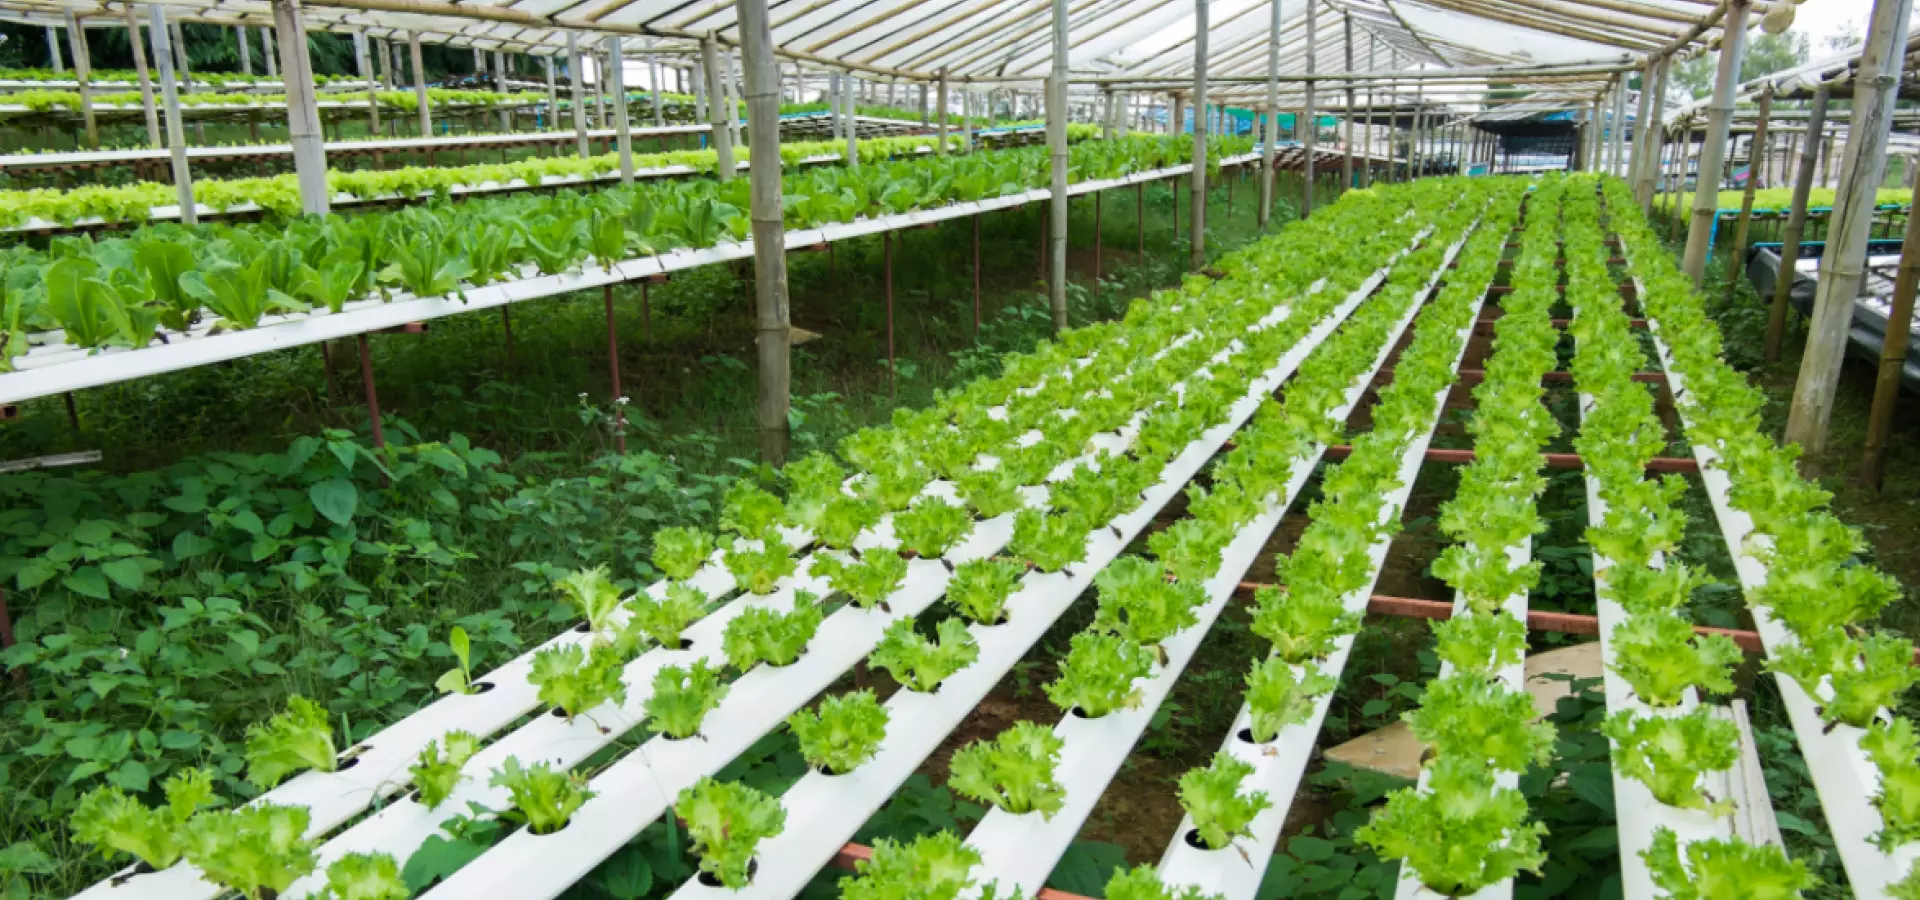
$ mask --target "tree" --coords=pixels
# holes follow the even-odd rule
[[[1750,37],[1742,63],[1739,80],[1743,83],[1805,63],[1809,58],[1810,41],[1804,33],[1788,31],[1778,35],[1755,34]],[[1717,69],[1717,54],[1701,54],[1685,61],[1673,69],[1673,80],[1697,99],[1710,95]]]

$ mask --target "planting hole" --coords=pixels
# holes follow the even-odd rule
[[[1183,836],[1186,844],[1197,849],[1205,851],[1211,851],[1214,849],[1207,845],[1205,841],[1201,839],[1200,835],[1197,829],[1188,829]]]
[[[717,876],[704,870],[697,875],[698,882],[709,887],[720,888],[724,886]],[[750,860],[747,869],[749,883],[757,871],[758,861]]]

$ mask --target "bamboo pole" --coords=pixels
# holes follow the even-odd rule
[[[1883,332],[1875,388],[1870,408],[1865,449],[1861,467],[1861,481],[1877,490],[1883,486],[1886,453],[1901,386],[1901,378],[1910,345],[1916,289],[1920,289],[1920,218],[1909,214],[1904,227],[1900,261],[1898,266],[1887,325]],[[1920,180],[1914,180],[1915,194],[1910,200],[1911,208],[1920,207]]]
[[[1626,161],[1624,155],[1626,151],[1625,133],[1626,129],[1626,98],[1627,90],[1626,77],[1623,73],[1617,79],[1613,94],[1613,107],[1611,115],[1609,163],[1609,173],[1618,179],[1626,176]]]
[[[845,165],[854,169],[859,168],[858,141],[858,133],[856,115],[858,91],[858,84],[852,70],[847,70],[842,77],[842,110],[843,120],[842,127],[845,140]]]
[[[413,78],[418,120],[422,137],[430,136],[432,132],[431,110],[423,63],[423,52],[419,31],[408,31],[408,49]]]
[[[1751,0],[1729,0],[1714,89],[1708,107],[1706,129],[1693,198],[1686,247],[1682,259],[1682,270],[1698,288],[1703,283],[1707,256],[1717,210],[1717,192],[1726,158],[1728,134],[1746,41],[1746,22]]]
[[[1374,168],[1374,156],[1373,147],[1375,136],[1374,105],[1375,101],[1374,82],[1367,82],[1364,127],[1365,163],[1362,168],[1362,179],[1363,187],[1371,188]],[[1376,63],[1377,36],[1369,29],[1368,38],[1368,69],[1373,69]]]
[[[492,55],[493,70],[496,90],[504,94],[510,92],[505,52],[495,51]],[[501,132],[512,132],[511,111],[507,106],[502,106],[497,109],[497,113]],[[374,116],[374,128],[378,131],[378,117],[376,112]]]
[[[270,78],[278,76],[278,58],[275,45],[273,28],[263,24],[259,29],[262,43],[262,54],[267,76]]]
[[[64,11],[75,77],[77,82],[87,144],[90,149],[96,150],[100,148],[99,131],[93,101],[90,67],[90,57],[83,28],[72,8]]]
[[[1354,138],[1353,127],[1354,121],[1355,89],[1350,81],[1346,88],[1346,106],[1342,114],[1345,138],[1345,151],[1342,169],[1343,179],[1341,192],[1351,189],[1354,185],[1353,173],[1354,169]],[[1343,13],[1344,67],[1347,72],[1353,71],[1354,63],[1353,28],[1352,13]]]
[[[1741,205],[1735,228],[1734,239],[1730,247],[1726,276],[1725,298],[1730,302],[1735,292],[1749,237],[1750,219],[1756,192],[1765,160],[1762,149],[1767,139],[1767,125],[1773,102],[1773,88],[1769,83],[1760,96],[1757,128],[1750,142],[1749,161],[1749,172],[1743,192]]]
[[[1308,81],[1305,86],[1303,115],[1301,122],[1304,128],[1303,153],[1303,196],[1300,216],[1303,220],[1311,214],[1314,204],[1314,188],[1317,148],[1316,92],[1317,82]],[[1305,69],[1308,74],[1314,74],[1317,66],[1317,11],[1309,0],[1306,10],[1305,37]]]
[[[721,181],[731,180],[736,175],[730,121],[735,117],[729,107],[721,73],[718,41],[709,33],[701,42],[701,56],[709,99],[708,108],[712,133],[711,140],[717,155],[717,173]]]
[[[1833,399],[1846,350],[1854,306],[1862,281],[1878,185],[1884,174],[1891,115],[1902,72],[1907,33],[1914,0],[1875,0],[1866,43],[1853,82],[1852,111],[1838,193],[1830,216],[1806,352],[1803,356],[1784,438],[1801,444],[1809,458],[1817,458],[1826,447]]]
[[[828,108],[827,112],[831,139],[837,143],[843,138],[840,108],[841,75],[836,71],[829,71],[826,95]]]
[[[553,127],[558,124],[559,113],[557,82],[553,55],[543,56],[545,84],[547,99],[547,120],[544,124],[549,128]]]
[[[235,24],[236,44],[238,51],[238,63],[240,73],[244,75],[252,75],[251,51],[245,26]],[[126,5],[129,23],[136,22],[131,13],[131,7]],[[137,46],[138,40],[130,42]],[[137,28],[137,25],[130,25],[130,28]],[[130,31],[130,38],[134,35]]]
[[[740,118],[740,111],[743,89],[738,80],[739,73],[735,54],[731,49],[722,49],[721,54],[726,101],[726,115],[732,146],[743,146]],[[624,97],[619,101],[624,104]]]
[[[48,25],[45,29],[45,35],[52,69],[55,73],[64,74],[66,70],[62,57],[58,32],[58,27]]]
[[[648,58],[649,64],[649,87],[650,103],[653,121],[655,128],[664,127],[664,115],[662,78],[661,69],[657,55],[650,54]]]
[[[1262,142],[1260,192],[1261,203],[1257,221],[1262,231],[1267,227],[1274,202],[1274,168],[1275,146],[1278,135],[1278,85],[1280,37],[1282,29],[1282,0],[1269,0],[1270,13],[1269,36],[1267,47],[1266,124]]]
[[[1068,328],[1066,290],[1069,210],[1068,179],[1069,152],[1067,141],[1069,55],[1070,51],[1068,0],[1052,0],[1052,70],[1048,85],[1050,100],[1046,115],[1046,131],[1050,152],[1051,267],[1049,282],[1053,323],[1057,331]]]
[[[167,140],[177,203],[181,211],[182,222],[190,226],[198,223],[191,171],[186,148],[177,81],[172,64],[165,8],[159,4],[149,4],[148,9],[150,26],[149,31],[153,44],[155,61],[158,66],[166,117]],[[138,31],[134,28],[129,35],[138,43]]]
[[[584,81],[584,60],[579,48],[577,32],[567,31],[566,36],[576,149],[578,156],[584,160],[593,157],[589,141],[586,109],[587,103]]]
[[[149,145],[156,148],[164,146],[145,46],[136,14],[132,3],[124,3],[122,9],[127,28],[131,53],[139,85]],[[245,32],[243,27],[240,32],[242,38],[241,45],[245,46]]]
[[[947,142],[948,126],[949,85],[946,71],[942,68],[937,83],[936,100],[937,112],[936,135],[936,155],[945,157],[948,152]]]
[[[1632,155],[1630,180],[1635,200],[1641,207],[1644,215],[1648,210],[1652,195],[1651,190],[1657,170],[1657,161],[1663,148],[1660,121],[1663,111],[1663,94],[1666,60],[1654,59],[1643,69],[1640,101],[1636,117],[1635,144]]]
[[[331,201],[323,136],[316,104],[314,81],[308,50],[301,0],[273,0],[272,6],[277,29],[284,35],[279,47],[285,92],[289,131],[303,212],[310,215],[326,215]]]
[[[1197,272],[1206,265],[1205,232],[1207,168],[1207,137],[1204,112],[1207,104],[1207,47],[1209,38],[1208,9],[1209,0],[1194,0],[1195,16],[1193,91],[1192,101],[1195,110],[1191,174],[1191,216],[1190,267]]]
[[[369,98],[368,107],[369,113],[370,135],[377,137],[381,130],[379,110],[380,106],[378,94],[379,88],[369,56],[366,31],[362,29],[353,32],[352,41],[357,71],[365,83]]]
[[[703,66],[697,62],[689,68],[693,87],[693,93],[695,100],[695,121],[710,121],[708,109],[707,89]]]
[[[635,163],[633,157],[630,115],[626,97],[622,40],[619,35],[611,35],[607,39],[609,65],[612,88],[616,98],[613,111],[621,181],[623,185],[632,185],[635,177]]]
[[[774,466],[784,461],[788,450],[790,399],[790,332],[788,278],[785,251],[780,145],[780,81],[768,18],[767,0],[737,0],[748,124],[746,136],[750,143],[751,227],[754,243],[754,283],[759,392],[756,409],[763,461]]]

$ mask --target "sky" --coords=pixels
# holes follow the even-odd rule
[[[1871,0],[1808,0],[1797,9],[1794,30],[1810,35],[1812,55],[1817,58],[1828,53],[1824,40],[1826,36],[1844,31],[1864,36],[1865,24],[1871,9]]]

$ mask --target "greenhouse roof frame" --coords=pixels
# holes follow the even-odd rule
[[[1482,70],[1501,84],[1551,86],[1552,98],[1575,106],[1607,87],[1613,72],[1638,67],[1651,57],[1697,52],[1718,37],[1727,0],[1604,0],[1577,4],[1561,0],[1318,0],[1313,7],[1320,40],[1312,69],[1305,64],[1304,3],[1286,3],[1279,82],[1339,79],[1348,73],[1346,35],[1352,34],[1354,73],[1411,66],[1400,81],[1419,82],[1461,77],[1453,69]],[[1050,7],[1030,0],[777,0],[769,5],[778,56],[817,70],[849,70],[867,77],[931,82],[943,77],[960,87],[1038,86],[1051,67]],[[734,4],[718,0],[305,0],[301,13],[311,28],[402,40],[412,31],[426,41],[537,55],[564,55],[569,31],[638,37],[625,52],[664,55],[697,54],[699,40],[710,35],[723,45],[739,45]],[[1074,59],[1070,80],[1118,89],[1177,91],[1192,75],[1193,5],[1175,0],[1073,0],[1067,9]],[[1209,36],[1209,78],[1223,85],[1221,99],[1242,103],[1258,94],[1254,85],[1236,89],[1235,81],[1265,82],[1266,0],[1216,0]],[[0,0],[0,19],[58,27],[70,9],[89,27],[124,27],[121,0]],[[165,0],[172,19],[230,25],[270,25],[273,19],[270,0]],[[1525,49],[1489,49],[1488,33],[1519,47],[1545,39],[1560,42],[1559,60],[1545,63]],[[1755,0],[1756,12],[1787,4],[1785,0]]]

